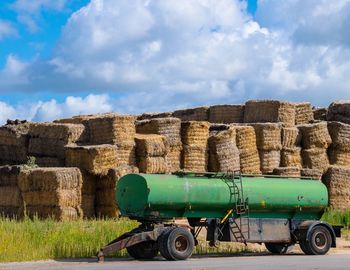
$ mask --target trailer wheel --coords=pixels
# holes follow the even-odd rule
[[[152,259],[157,256],[159,251],[158,247],[157,242],[153,241],[145,241],[147,242],[143,242],[127,247],[127,251],[129,255],[135,259],[140,260],[148,260]]]
[[[179,227],[175,227],[168,231],[159,239],[160,243],[159,247],[161,252],[162,256],[168,260],[185,260],[192,255],[194,247],[194,239],[192,234],[187,229]]]
[[[302,239],[300,242],[300,246],[304,253],[308,255],[323,255],[327,253],[331,247],[332,239],[331,235],[328,229],[322,226],[315,226],[311,231],[308,237],[308,239]]]
[[[289,252],[293,249],[294,245],[293,244],[281,243],[265,243],[265,246],[268,251],[274,254],[285,254]]]
[[[174,229],[174,227],[167,227],[161,234],[158,238],[158,247],[161,255],[167,260],[172,260],[172,259],[168,251],[167,244],[168,234],[169,236],[170,231]]]

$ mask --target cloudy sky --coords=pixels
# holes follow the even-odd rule
[[[249,99],[271,98],[298,101],[311,101],[314,105],[326,106],[333,100],[350,98],[350,0],[257,0],[98,0],[1,0],[0,5],[0,124],[9,118],[24,118],[37,121],[44,121],[77,114],[117,111],[124,113],[136,113],[148,111],[165,111],[193,106],[226,103],[242,103]]]

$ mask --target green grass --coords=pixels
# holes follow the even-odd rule
[[[335,225],[343,225],[345,230],[350,228],[350,210],[347,211],[342,212],[338,211],[326,211],[322,217],[322,219],[330,224]]]

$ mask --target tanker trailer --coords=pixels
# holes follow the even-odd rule
[[[304,178],[252,175],[244,175],[232,173],[192,173],[181,172],[172,174],[128,174],[120,179],[116,188],[116,200],[122,216],[139,221],[141,225],[137,228],[120,236],[101,249],[97,256],[99,261],[103,261],[104,256],[125,248],[133,258],[142,260],[155,258],[159,252],[166,260],[184,260],[191,256],[201,229],[206,228],[206,239],[211,246],[217,246],[219,242],[264,243],[267,249],[272,253],[281,254],[287,253],[295,244],[299,244],[303,252],[308,255],[322,255],[327,253],[331,247],[336,247],[336,237],[340,237],[340,226],[332,226],[320,220],[328,204],[328,194],[326,186],[320,181]],[[175,223],[176,218],[187,218],[188,226]]]

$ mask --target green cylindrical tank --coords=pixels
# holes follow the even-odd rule
[[[191,218],[223,218],[230,209],[235,210],[237,195],[234,191],[232,180],[215,175],[207,175],[199,176],[195,174],[172,175],[142,174],[128,174],[119,180],[116,190],[116,199],[122,215],[139,219],[186,217]],[[261,176],[241,176],[243,191],[243,198],[247,200],[249,207],[249,216],[257,218],[284,218],[307,219],[319,219],[328,205],[328,193],[326,187],[320,181],[295,178],[281,178]],[[240,185],[239,176],[235,177],[238,189]]]

